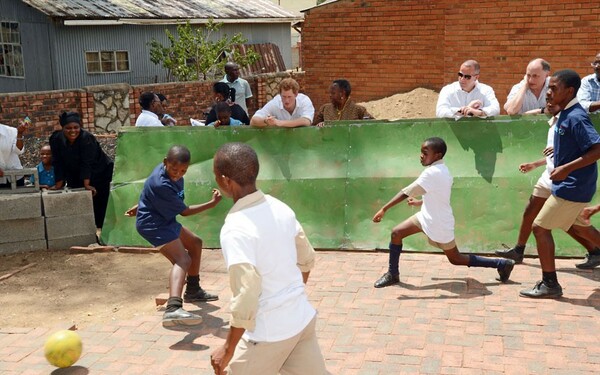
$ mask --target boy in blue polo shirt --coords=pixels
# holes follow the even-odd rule
[[[207,293],[199,286],[199,273],[202,250],[202,240],[188,229],[176,221],[177,215],[188,216],[193,215],[214,207],[221,201],[221,193],[213,188],[212,200],[203,204],[187,206],[184,202],[184,181],[183,177],[187,171],[191,157],[190,152],[185,146],[175,145],[170,148],[162,163],[158,165],[147,179],[142,190],[138,204],[127,211],[126,216],[136,216],[136,228],[139,234],[154,246],[159,248],[161,252],[173,265],[170,275],[169,290],[169,297],[162,324],[166,327],[177,325],[196,325],[202,323],[202,318],[183,309],[183,302],[202,302],[218,300],[218,296]],[[181,297],[184,283],[188,284],[183,299]]]
[[[555,264],[555,247],[552,233],[552,229],[562,229],[583,238],[597,247],[600,243],[600,233],[578,216],[591,200],[596,190],[596,183],[598,175],[596,162],[600,157],[600,136],[595,129],[587,113],[579,103],[576,96],[581,83],[579,75],[574,70],[562,70],[553,74],[549,82],[546,101],[552,105],[558,105],[561,111],[555,126],[554,145],[554,170],[549,174],[552,181],[552,194],[544,204],[534,221],[532,228],[535,238],[543,277],[531,289],[520,290],[520,296],[532,298],[559,298],[562,294],[562,287],[558,282]],[[583,264],[577,266],[592,269],[597,255],[595,249]]]

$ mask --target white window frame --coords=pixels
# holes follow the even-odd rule
[[[95,51],[85,51],[84,53],[86,68],[86,73],[91,75],[94,74],[104,74],[125,73],[131,71],[131,67],[130,56],[129,51],[125,50],[114,50],[110,51],[104,50],[97,50]],[[112,63],[114,64],[115,70],[113,71],[103,71],[102,58],[103,53],[112,53]],[[127,62],[128,70],[118,70],[117,53],[126,53],[127,57]],[[90,61],[88,61],[88,54],[96,54],[97,58],[97,63],[99,64],[100,70],[98,71],[90,71],[89,69]],[[96,61],[91,62],[96,64]]]

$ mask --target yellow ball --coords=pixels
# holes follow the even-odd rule
[[[76,332],[68,330],[61,330],[51,335],[47,340],[44,347],[45,356],[49,363],[60,368],[65,368],[71,366],[80,358],[82,351],[82,342],[80,337]]]

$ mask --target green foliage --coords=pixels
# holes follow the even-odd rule
[[[153,38],[149,44],[151,61],[155,64],[159,64],[168,70],[168,78],[175,78],[180,81],[203,80],[219,78],[223,73],[225,62],[234,61],[242,68],[257,61],[259,56],[255,51],[248,49],[245,55],[241,54],[236,47],[247,42],[240,32],[230,37],[225,35],[219,39],[212,38],[212,34],[222,28],[222,23],[216,23],[212,19],[203,27],[193,28],[189,23],[177,25],[177,37],[168,30],[164,30],[169,41],[169,46],[165,46]]]

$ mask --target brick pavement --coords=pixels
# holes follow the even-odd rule
[[[567,374],[594,374],[600,367],[600,286],[600,270],[582,271],[574,269],[574,259],[558,260],[559,278],[564,288],[564,297],[559,300],[531,300],[518,297],[518,290],[532,285],[540,276],[538,259],[526,259],[523,265],[516,266],[509,284],[495,282],[496,271],[489,269],[473,269],[451,266],[442,255],[408,253],[402,254],[401,271],[402,285],[376,290],[371,285],[386,268],[387,253],[323,252],[318,253],[318,262],[308,285],[310,299],[319,311],[318,334],[327,365],[332,374]],[[187,308],[203,315],[205,324],[194,329],[174,330],[163,329],[160,311],[154,315],[84,327],[78,330],[84,342],[84,352],[77,364],[69,369],[56,370],[45,361],[42,348],[46,337],[57,328],[0,328],[0,374],[211,374],[209,355],[226,335],[229,316],[227,311],[230,295],[220,251],[205,251],[202,286],[220,295],[220,302],[196,305],[185,304]]]

